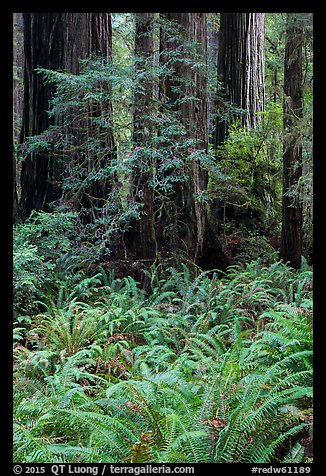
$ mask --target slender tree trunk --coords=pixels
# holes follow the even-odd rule
[[[302,232],[302,206],[298,197],[298,189],[297,189],[302,172],[302,144],[295,131],[296,126],[303,113],[302,82],[303,50],[303,25],[299,14],[295,14],[287,13],[287,30],[285,54],[284,81],[284,127],[285,137],[283,161],[283,188],[282,211],[282,228],[280,254],[284,262],[289,262],[292,267],[296,268],[300,268],[303,243]],[[294,192],[293,196],[289,196],[289,192]]]
[[[180,114],[181,121],[188,131],[187,137],[198,141],[198,145],[193,148],[207,152],[207,73],[201,68],[191,67],[186,59],[192,59],[192,53],[187,52],[190,58],[182,58],[174,64],[174,72],[172,76],[165,79],[162,85],[162,95],[174,102],[185,97],[196,99],[182,101],[174,107]],[[207,172],[203,170],[198,159],[192,159],[190,163],[185,161],[182,173],[189,176],[189,181],[182,185],[178,185],[175,196],[175,204],[178,212],[172,218],[177,222],[179,230],[179,238],[186,245],[189,258],[197,262],[201,258],[205,228],[205,210],[203,204],[195,199],[207,188]],[[173,21],[181,27],[182,39],[174,42],[168,41],[163,32],[161,36],[161,51],[182,49],[184,42],[197,42],[196,53],[205,64],[207,63],[207,38],[206,13],[167,13],[163,15],[168,20]]]
[[[225,99],[244,111],[241,122],[245,128],[256,127],[259,121],[258,113],[264,111],[264,56],[265,34],[265,13],[221,13],[220,24],[220,42],[218,66],[218,71],[225,89]],[[217,145],[222,143],[227,136],[228,122],[224,119],[220,118],[217,123]]]
[[[153,188],[149,185],[149,181],[153,178],[153,172],[155,165],[152,153],[145,152],[147,146],[151,151],[153,128],[150,117],[153,105],[154,85],[152,79],[144,77],[141,81],[140,85],[142,89],[136,88],[134,95],[134,124],[133,139],[136,149],[140,152],[140,157],[135,166],[131,180],[131,194],[134,201],[142,206],[141,211],[141,218],[134,222],[132,229],[128,236],[129,248],[137,259],[153,259],[156,255],[156,247],[154,213],[154,203]],[[135,13],[135,42],[136,74],[145,68],[149,68],[153,64],[154,58],[154,13]]]

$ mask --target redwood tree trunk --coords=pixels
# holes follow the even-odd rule
[[[298,190],[292,197],[287,194],[295,190],[302,175],[302,144],[295,136],[295,128],[299,118],[303,115],[302,89],[303,43],[303,26],[300,18],[300,14],[293,14],[289,13],[287,16],[287,30],[285,54],[284,81],[284,126],[285,138],[283,160],[283,188],[282,211],[282,229],[280,253],[281,257],[285,262],[289,262],[292,267],[296,268],[300,268],[303,244],[302,231],[302,206],[298,198]]]
[[[23,36],[23,13],[13,13],[13,33],[14,47],[13,52],[14,68],[13,95],[13,108],[14,118],[13,122],[14,128],[14,149],[19,141],[23,108],[23,81],[24,59]],[[13,220],[15,224],[21,220],[21,216],[19,204],[19,197],[20,191],[19,187],[20,181],[20,173],[21,165],[19,161],[17,161],[16,153],[14,153],[13,162]]]
[[[64,43],[63,58],[64,69],[72,73],[77,74],[81,71],[81,66],[80,59],[84,59],[93,53],[110,60],[112,54],[112,35],[111,14],[107,13],[63,13],[62,21],[63,27],[63,39]]]
[[[218,72],[225,89],[225,99],[239,108],[245,110],[241,120],[242,125],[248,128],[257,126],[259,119],[258,113],[264,111],[264,56],[265,34],[265,13],[221,13],[220,24],[220,41],[218,67]],[[225,119],[219,118],[217,125],[217,145],[223,142],[227,134],[228,125]]]
[[[187,137],[197,140],[199,144],[192,148],[207,152],[208,135],[207,130],[207,74],[203,69],[189,64],[188,59],[195,61],[192,53],[188,51],[187,56],[174,63],[174,73],[165,79],[162,85],[161,95],[166,97],[173,102],[177,101],[174,109],[179,112],[181,121],[188,131]],[[188,257],[197,263],[201,258],[206,219],[204,205],[195,199],[207,188],[207,173],[202,167],[198,158],[190,161],[184,161],[182,174],[189,176],[189,181],[184,184],[179,184],[176,188],[175,200],[176,212],[172,218],[179,224],[179,239],[186,245],[188,252]],[[163,32],[161,36],[161,51],[182,49],[185,42],[196,42],[196,53],[203,63],[207,64],[207,36],[206,13],[167,13],[163,15],[169,20],[177,23],[181,28],[181,39],[176,39],[175,42],[167,41]],[[195,99],[181,101],[178,105],[178,100],[186,97]],[[190,155],[195,150],[189,150]]]
[[[217,87],[217,74],[218,62],[219,40],[220,32],[218,24],[219,18],[219,14],[215,13],[216,14],[209,14],[207,21],[207,55],[208,69],[212,77],[211,82],[215,82]],[[216,141],[216,130],[215,126],[216,124],[216,120],[215,116],[217,108],[217,95],[216,91],[215,94],[211,92],[208,97],[208,121],[209,143],[210,145],[214,146]]]
[[[128,234],[127,238],[128,246],[135,258],[142,259],[153,259],[156,255],[156,247],[154,213],[154,203],[153,188],[148,184],[153,176],[153,171],[155,166],[153,154],[146,152],[146,146],[151,150],[153,131],[150,117],[153,105],[154,86],[153,81],[149,78],[144,77],[140,83],[142,89],[136,88],[134,95],[134,119],[133,142],[140,155],[135,164],[131,180],[131,195],[134,201],[142,206],[141,211],[141,218],[133,223],[132,229]],[[141,71],[153,63],[154,47],[154,13],[135,13],[135,43],[136,73]]]
[[[50,121],[47,113],[49,101],[53,93],[53,86],[44,83],[40,75],[35,72],[35,68],[40,67],[55,69],[62,67],[62,34],[61,13],[23,13],[24,27],[24,55],[25,59],[24,72],[24,99],[22,125],[20,141],[21,143],[29,136],[37,135],[46,130],[53,121]],[[22,163],[21,178],[21,208],[25,218],[34,210],[45,209],[47,204],[58,197],[58,191],[53,182],[51,158],[47,152],[30,154]]]
[[[63,13],[63,32],[64,38],[63,61],[64,69],[69,72],[78,75],[82,69],[81,59],[86,59],[92,54],[110,61],[112,57],[112,31],[111,14],[107,13]],[[92,123],[92,117],[106,117],[112,123],[112,102],[108,99],[100,104],[88,106],[86,111],[82,114],[76,109],[73,122],[69,131],[74,137],[74,142],[77,147],[93,137],[98,137],[98,130]],[[115,143],[112,129],[108,129],[104,138],[100,140],[101,158],[90,155],[87,163],[82,164],[85,171],[85,180],[89,173],[103,170],[112,159],[115,152]],[[88,194],[84,194],[75,206],[78,210],[81,206],[92,209],[102,206],[111,188],[111,181],[107,178],[101,178],[93,182]],[[80,158],[72,153],[70,160],[72,165],[70,169],[72,175],[75,171],[73,163],[80,164]],[[110,86],[101,84],[102,88]],[[62,200],[70,199],[69,195]]]
[[[107,13],[24,13],[24,45],[25,57],[24,80],[24,106],[21,136],[21,143],[29,136],[33,136],[41,133],[54,123],[54,119],[48,117],[49,101],[53,97],[54,87],[50,84],[45,84],[41,75],[35,72],[35,68],[40,67],[53,70],[62,69],[72,73],[79,74],[81,67],[78,58],[85,58],[94,53],[110,58],[112,53],[111,34],[111,16]],[[21,183],[22,187],[21,206],[26,217],[34,210],[46,210],[49,203],[60,198],[62,193],[61,179],[64,172],[64,166],[54,156],[46,152],[30,154],[25,160],[22,166]],[[94,186],[93,195],[101,197],[105,196],[107,191],[107,184],[100,182]],[[113,133],[108,131],[106,143],[109,156],[114,148]],[[106,110],[108,114],[112,114],[112,110]],[[93,111],[92,114],[99,114],[99,111]],[[110,109],[111,105],[106,105],[106,109]]]

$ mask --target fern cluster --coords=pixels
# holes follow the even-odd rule
[[[304,262],[301,271],[295,271],[280,262],[267,267],[256,261],[244,267],[232,267],[226,274],[216,271],[202,273],[194,278],[185,266],[181,273],[172,268],[163,275],[158,268],[150,275],[152,291],[148,296],[133,278],[118,279],[102,270],[95,276],[61,288],[57,295],[45,295],[39,306],[44,310],[15,325],[14,368],[14,446],[16,462],[168,462],[172,463],[227,462],[309,462],[310,451],[304,444],[312,429],[312,272]]]

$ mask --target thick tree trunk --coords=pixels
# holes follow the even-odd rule
[[[107,13],[63,13],[63,21],[64,46],[63,53],[63,68],[68,72],[78,75],[82,69],[81,59],[85,60],[91,55],[95,55],[109,61],[112,57],[112,31],[111,14]],[[112,123],[112,104],[109,99],[99,104],[86,106],[87,110],[82,113],[76,108],[73,122],[68,131],[73,134],[75,146],[79,147],[92,137],[99,138],[98,129],[91,123],[94,117],[104,117]],[[108,129],[104,138],[100,140],[101,154],[100,158],[90,154],[87,163],[83,163],[86,178],[88,173],[95,173],[104,169],[112,160],[115,150],[115,143],[112,129]],[[80,206],[88,208],[101,207],[111,189],[111,180],[103,178],[93,182],[88,194],[84,194],[75,205],[78,210]],[[71,155],[70,162],[81,165],[78,156]],[[69,195],[63,197],[63,201],[70,199]],[[70,174],[74,174],[74,166],[72,165]],[[101,84],[102,88],[110,86]]]
[[[13,55],[14,65],[13,98],[13,106],[14,146],[14,151],[16,145],[19,141],[23,108],[23,81],[24,59],[23,36],[23,13],[13,13],[13,38],[14,42]],[[21,215],[19,205],[19,200],[20,190],[19,188],[20,180],[19,181],[21,165],[17,160],[16,153],[14,153],[13,160],[13,222],[16,223],[21,220]]]
[[[293,14],[289,13],[287,17],[287,30],[285,54],[284,81],[284,127],[285,137],[283,161],[283,189],[282,212],[282,229],[280,253],[281,257],[285,262],[289,262],[292,267],[296,268],[300,268],[303,243],[302,232],[302,206],[298,197],[298,190],[294,192],[302,175],[302,145],[298,140],[295,133],[296,124],[303,113],[302,92],[303,40],[303,26],[300,18],[300,14]],[[288,195],[291,191],[295,193],[292,197]]]
[[[153,105],[154,85],[151,79],[146,77],[139,82],[142,89],[136,88],[134,95],[134,124],[133,139],[135,146],[140,153],[140,157],[135,166],[131,179],[131,195],[135,202],[142,205],[141,212],[141,218],[133,223],[133,227],[127,238],[129,248],[135,258],[142,259],[154,259],[156,255],[156,247],[154,213],[154,203],[153,188],[149,185],[149,181],[153,178],[153,173],[155,166],[153,154],[146,152],[146,147],[151,148],[152,142],[153,128],[150,117]],[[136,74],[152,64],[154,59],[154,13],[135,13],[135,42]]]
[[[111,16],[107,13],[24,13],[24,42],[25,58],[24,81],[24,107],[21,137],[21,143],[29,136],[33,136],[41,133],[54,123],[54,119],[49,119],[47,112],[54,90],[53,85],[45,84],[41,75],[35,72],[35,68],[40,67],[53,70],[62,69],[75,74],[79,73],[81,69],[79,58],[86,58],[92,53],[103,55],[106,58],[110,58],[112,53],[111,34]],[[60,198],[62,193],[61,179],[64,172],[63,164],[53,155],[44,152],[31,154],[23,161],[21,180],[22,189],[21,204],[25,216],[29,215],[32,210],[47,209],[49,203]],[[106,181],[100,181],[94,185],[93,196],[98,197],[106,197],[108,187]],[[113,133],[109,131],[105,141],[109,157],[114,148]],[[105,104],[106,112],[112,116],[111,105]],[[99,115],[101,111],[93,111],[89,114]],[[88,128],[89,124],[82,123],[84,127]]]
[[[209,14],[207,21],[207,53],[208,71],[212,77],[211,81],[217,85],[217,74],[218,62],[219,40],[219,23],[218,14]],[[215,118],[217,107],[217,90],[214,94],[212,91],[208,97],[208,110],[207,114],[208,118],[208,124],[209,142],[211,146],[214,146],[216,142],[216,116]]]
[[[21,217],[19,205],[16,182],[17,178],[16,158],[14,157],[13,157],[13,224],[17,223],[21,221]]]
[[[47,129],[51,123],[47,113],[49,101],[53,93],[53,88],[50,84],[45,85],[40,75],[34,71],[39,66],[50,69],[57,69],[62,67],[62,46],[61,13],[23,13],[24,25],[24,55],[25,59],[24,72],[24,99],[22,125],[20,141],[21,143],[29,136],[37,135]],[[30,154],[22,163],[21,178],[21,208],[25,217],[29,216],[32,210],[45,209],[47,204],[58,197],[58,191],[53,181],[53,166],[48,152]]]
[[[111,15],[108,13],[63,13],[62,21],[64,49],[63,52],[63,66],[66,71],[77,74],[81,71],[81,64],[79,60],[87,58],[91,53],[109,59],[112,57],[112,34]]]
[[[218,71],[225,89],[225,99],[244,111],[241,122],[245,128],[256,127],[259,121],[259,112],[264,111],[264,56],[265,34],[265,13],[221,13],[220,24],[220,42],[218,66]],[[227,135],[228,125],[225,119],[219,119],[217,125],[217,145],[222,143]]]
[[[193,53],[187,52],[188,57],[182,58],[174,64],[174,72],[172,76],[165,79],[162,85],[161,95],[169,99],[173,102],[183,98],[196,98],[182,101],[174,107],[180,114],[180,120],[187,130],[187,137],[197,140],[199,144],[192,148],[206,152],[208,140],[207,133],[207,75],[203,68],[193,66],[187,60],[194,60]],[[189,162],[184,159],[184,167],[181,174],[189,176],[189,181],[184,184],[178,185],[174,199],[177,211],[172,218],[178,223],[179,238],[186,245],[190,259],[198,262],[201,257],[205,230],[205,210],[203,204],[196,199],[207,187],[207,173],[202,167],[198,159],[193,159]],[[184,42],[196,42],[196,53],[203,63],[207,64],[207,38],[206,13],[167,13],[163,15],[169,20],[174,21],[181,29],[181,40],[176,38],[175,42],[168,41],[163,32],[161,36],[161,51],[182,49]],[[189,154],[195,150],[188,150]]]
[[[14,123],[14,138],[16,142],[19,140],[20,131],[23,108],[23,79],[24,61],[23,18],[23,13],[13,13],[13,38],[14,42],[13,49],[14,71],[13,86],[13,101]]]

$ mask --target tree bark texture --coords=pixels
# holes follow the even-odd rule
[[[80,72],[81,66],[78,59],[87,57],[92,53],[100,54],[107,58],[111,57],[112,52],[111,35],[111,16],[107,13],[24,13],[24,52],[25,56],[24,77],[24,104],[23,117],[20,142],[23,142],[27,137],[40,134],[47,129],[50,125],[54,125],[54,119],[48,117],[49,101],[54,95],[54,86],[50,84],[45,84],[41,75],[35,72],[35,68],[39,67],[55,70],[61,69],[76,74]],[[23,163],[22,167],[21,184],[22,188],[21,205],[26,217],[34,210],[46,210],[49,203],[59,198],[63,192],[60,183],[64,171],[61,163],[54,158],[53,154],[43,152],[30,154]],[[106,184],[98,184],[98,190],[94,190],[93,194],[103,196],[106,192]],[[113,134],[108,133],[107,142],[108,150],[114,147]]]
[[[139,204],[142,204],[140,220],[134,222],[132,230],[128,235],[129,248],[137,259],[153,259],[156,255],[156,247],[154,213],[154,201],[153,188],[149,185],[149,181],[153,178],[153,171],[155,167],[153,156],[151,153],[146,153],[146,146],[150,150],[153,133],[153,127],[151,123],[151,116],[153,104],[154,86],[153,81],[149,78],[145,76],[141,81],[140,85],[142,89],[136,88],[134,95],[134,122],[133,139],[136,149],[140,150],[141,156],[135,165],[131,180],[131,194],[134,201]],[[152,64],[154,60],[154,13],[135,13],[135,42],[136,74]]]
[[[218,65],[219,37],[220,32],[219,27],[219,23],[218,14],[208,14],[207,25],[207,56],[208,68],[213,76],[212,81],[216,82],[216,78]],[[209,141],[210,145],[215,146],[215,141],[216,129],[215,131],[216,120],[215,116],[217,108],[217,92],[213,93],[210,93],[208,97],[208,123]]]
[[[285,138],[283,160],[283,188],[282,211],[282,228],[280,254],[284,262],[289,262],[292,267],[296,268],[300,268],[303,244],[302,229],[302,206],[296,194],[292,197],[287,195],[289,191],[295,190],[302,175],[302,144],[296,138],[295,129],[298,119],[302,117],[303,111],[302,83],[303,77],[303,25],[299,14],[291,13],[287,13],[287,25],[285,55],[284,78],[284,126]]]
[[[61,13],[23,13],[24,27],[24,55],[25,59],[24,70],[24,99],[22,125],[20,141],[21,143],[29,136],[37,135],[46,130],[53,121],[50,121],[47,113],[49,101],[53,93],[53,86],[44,83],[40,75],[35,72],[35,68],[40,67],[55,69],[62,67],[62,34],[60,20]],[[32,153],[22,162],[21,181],[21,207],[25,217],[29,216],[32,210],[45,209],[47,204],[57,197],[57,191],[54,183],[55,167],[48,153]]]
[[[181,56],[179,61],[175,62],[173,74],[163,80],[161,95],[174,101],[184,97],[194,99],[182,101],[174,107],[180,114],[180,120],[187,130],[187,137],[198,140],[198,144],[193,149],[207,151],[208,136],[207,131],[207,72],[201,67],[192,66],[187,60],[193,60],[192,53],[188,51],[184,57]],[[179,230],[179,239],[186,245],[189,258],[195,262],[199,262],[202,252],[206,218],[204,205],[195,199],[207,188],[207,173],[196,158],[190,161],[184,160],[184,167],[180,174],[189,176],[189,180],[184,184],[178,184],[174,201],[177,208],[177,212],[172,219],[176,220]],[[161,51],[178,48],[182,52],[184,42],[196,42],[196,53],[205,65],[207,64],[207,36],[206,13],[167,13],[163,16],[168,20],[174,22],[182,29],[181,41],[177,39],[173,42],[167,40],[163,32],[161,36]],[[161,60],[164,62],[164,55]],[[189,149],[189,153],[194,152]]]
[[[82,71],[82,65],[80,59],[87,59],[91,54],[109,61],[112,57],[112,31],[111,14],[107,13],[63,13],[63,39],[64,49],[63,62],[65,70],[77,75]],[[98,129],[92,125],[92,118],[105,116],[112,126],[112,104],[109,99],[101,103],[85,105],[82,115],[76,108],[73,122],[70,126],[70,131],[74,136],[74,144],[79,147],[92,137],[98,137]],[[71,154],[70,174],[74,175],[74,164],[80,164],[85,171],[85,179],[90,172],[95,174],[106,167],[112,159],[115,152],[115,145],[112,128],[110,128],[100,142],[101,152],[100,157],[95,157],[92,153],[81,165],[78,155]],[[89,194],[84,194],[76,200],[74,206],[78,209],[82,206],[87,208],[100,207],[103,203],[111,189],[111,180],[104,178],[93,181]],[[99,87],[110,90],[110,86],[99,83]],[[63,201],[70,198],[68,193],[68,197],[63,197]]]
[[[14,122],[14,135],[15,141],[19,141],[20,127],[23,108],[23,80],[24,58],[23,35],[23,13],[13,13],[13,38],[14,42],[13,49],[13,56],[15,71],[14,70],[13,91],[13,100]]]
[[[95,54],[109,60],[112,56],[112,34],[111,15],[108,13],[62,13],[63,41],[65,47],[63,53],[63,59],[64,69],[72,73],[77,74],[81,71],[81,66],[80,59],[84,59],[91,54]]]
[[[220,22],[220,41],[218,65],[218,72],[225,89],[225,99],[245,111],[241,121],[242,125],[247,128],[256,128],[259,121],[259,112],[263,112],[265,103],[264,68],[265,26],[265,13],[221,13]],[[219,119],[217,126],[217,145],[223,142],[227,134],[227,121]]]
[[[23,78],[24,60],[23,37],[23,13],[13,13],[13,53],[14,67],[13,94],[13,116],[14,136],[14,150],[19,140],[23,108]],[[17,160],[16,153],[14,153],[13,160],[13,220],[15,224],[21,219],[19,206],[20,184],[20,174],[21,164]]]

